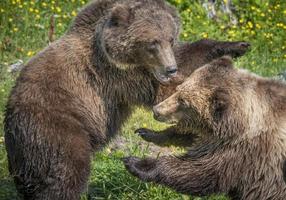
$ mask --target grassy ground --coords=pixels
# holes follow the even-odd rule
[[[183,0],[168,0],[177,7],[182,17],[183,29],[181,36],[182,40],[194,41],[201,38],[209,38],[223,40],[243,40],[251,42],[253,49],[242,58],[236,61],[237,67],[243,67],[264,76],[273,76],[286,69],[286,8],[285,1],[264,1],[262,5],[260,0],[247,1],[237,4],[238,0],[234,1],[237,9],[238,25],[231,25],[227,16],[219,12],[219,21],[209,20],[203,7],[195,1]],[[3,114],[8,95],[16,76],[9,72],[9,66],[21,60],[25,62],[37,52],[47,45],[48,41],[49,18],[54,13],[56,25],[55,34],[57,38],[63,34],[80,7],[84,5],[86,1],[65,0],[59,1],[46,0],[40,1],[33,0],[29,1],[19,0],[2,0],[0,6],[0,131],[0,200],[16,199],[16,193],[12,182],[8,175],[5,148],[3,142]],[[150,146],[133,134],[134,129],[144,126],[158,129],[163,128],[162,124],[155,122],[149,112],[138,108],[122,130],[121,138],[123,145],[116,149],[113,144],[94,157],[92,171],[88,190],[82,199],[170,199],[194,199],[190,197],[178,194],[169,189],[153,184],[147,184],[139,181],[128,174],[121,163],[120,158],[126,155],[131,155],[145,156],[150,154]],[[166,153],[178,152],[175,148],[157,150]],[[216,196],[205,198],[210,200],[225,198]]]

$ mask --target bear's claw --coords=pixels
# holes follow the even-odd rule
[[[123,164],[124,162],[125,167],[129,172],[135,176],[138,176],[137,170],[135,166],[135,164],[141,160],[141,159],[137,157],[129,156],[130,157],[126,157],[122,158]]]
[[[153,142],[154,137],[155,135],[153,131],[145,128],[140,128],[136,130],[135,133],[139,135],[142,139],[148,142]]]
[[[246,42],[239,42],[239,46],[245,48],[249,48],[251,46],[250,43]]]
[[[135,129],[135,133],[139,135],[140,136],[144,135],[145,133],[146,135],[146,130],[144,128],[140,128],[136,130]]]

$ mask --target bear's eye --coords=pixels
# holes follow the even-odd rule
[[[154,52],[157,48],[158,42],[159,41],[155,40],[153,41],[148,45],[148,49],[150,52]]]
[[[170,42],[171,46],[175,45],[174,44],[174,38],[171,38],[169,42]]]

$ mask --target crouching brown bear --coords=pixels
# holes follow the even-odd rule
[[[158,94],[161,99],[163,94],[159,92],[160,83],[167,84],[175,77],[177,69],[176,58],[186,70],[196,68],[195,61],[187,58],[190,52],[196,44],[191,45],[185,44],[177,45],[177,39],[179,31],[179,19],[175,9],[161,0],[99,0],[93,2],[81,11],[66,34],[30,60],[23,69],[10,96],[6,109],[5,124],[5,140],[8,157],[10,173],[13,177],[18,191],[24,199],[36,199],[71,200],[80,198],[80,193],[85,189],[90,169],[90,162],[92,154],[106,145],[119,130],[132,111],[132,106],[141,105],[151,107],[154,103]],[[243,54],[247,48],[247,42],[227,43],[207,40],[200,42],[205,49],[204,53],[197,63],[209,62],[213,58],[222,54],[239,55]],[[174,57],[179,54],[186,55],[180,62],[181,57]]]
[[[183,193],[201,196],[220,193],[228,194],[232,199],[249,200],[282,200],[286,198],[285,168],[286,152],[286,85],[280,82],[264,78],[233,67],[231,60],[227,57],[223,57],[197,70],[183,83],[171,97],[154,107],[154,116],[160,121],[177,124],[200,138],[185,155],[177,157],[173,156],[166,156],[156,159],[150,158],[142,159],[134,157],[125,158],[124,162],[129,172],[143,180],[163,184]],[[178,136],[183,133],[177,132]]]

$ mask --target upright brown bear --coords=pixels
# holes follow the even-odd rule
[[[145,181],[151,181],[166,185],[180,192],[201,196],[217,193],[227,193],[232,199],[249,200],[284,200],[286,196],[285,170],[286,150],[286,85],[276,81],[260,77],[242,70],[233,68],[230,58],[224,57],[195,71],[188,80],[177,88],[177,92],[154,108],[154,115],[158,120],[171,123],[178,122],[179,126],[191,131],[199,137],[198,144],[194,144],[191,150],[186,154],[179,157],[167,156],[156,159],[149,158],[143,159],[131,157],[125,159],[125,164],[128,170],[134,175]],[[183,134],[179,132],[174,134]]]
[[[24,199],[32,199],[71,200],[79,198],[86,185],[90,169],[90,160],[93,152],[102,148],[118,131],[131,112],[134,105],[142,105],[151,107],[154,103],[159,89],[159,82],[168,83],[176,73],[177,67],[172,47],[176,42],[179,31],[179,19],[174,8],[169,6],[162,0],[100,0],[93,2],[80,12],[67,34],[41,52],[29,61],[22,71],[12,92],[7,107],[5,121],[5,140],[8,156],[10,172],[15,181],[17,189]],[[223,51],[227,54],[243,54],[247,48],[247,43],[226,43],[210,41],[202,41],[203,46],[211,46],[212,48],[206,48],[205,59],[199,61],[208,62],[214,57],[210,55],[219,56]],[[175,51],[187,56],[192,48],[187,43],[175,48]],[[194,69],[193,61],[184,62],[187,58],[183,58],[182,65]]]
[[[176,74],[177,66],[173,52],[172,47],[176,42],[179,31],[179,20],[175,9],[167,4],[162,0],[117,0],[107,1],[94,1],[82,11],[75,20],[68,33],[29,61],[22,71],[12,92],[7,107],[5,123],[5,139],[8,155],[10,171],[14,178],[18,191],[26,199],[72,200],[80,198],[80,193],[85,189],[90,169],[90,160],[93,152],[102,148],[118,131],[131,112],[131,107],[135,105],[152,105],[155,98],[159,82],[166,83]]]

